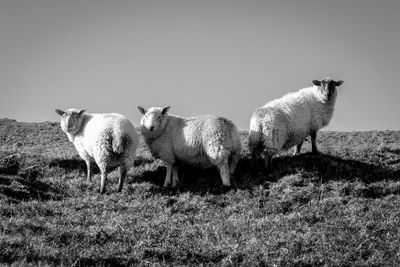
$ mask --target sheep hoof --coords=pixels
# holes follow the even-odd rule
[[[172,184],[172,188],[175,188],[173,189],[177,188],[177,187],[179,183],[179,181],[174,181]]]

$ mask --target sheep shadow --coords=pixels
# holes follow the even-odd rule
[[[72,266],[124,266],[133,266],[138,264],[140,262],[135,258],[125,259],[123,258],[115,257],[111,256],[113,257],[108,257],[99,259],[95,259],[86,257],[81,257],[76,260]]]
[[[61,191],[45,183],[38,181],[32,181],[21,178],[17,176],[8,176],[0,175],[0,196],[3,195],[8,202],[18,203],[22,201],[37,200],[61,200],[64,196]]]
[[[303,171],[316,173],[324,182],[332,180],[347,180],[345,181],[359,180],[367,184],[384,180],[397,180],[400,176],[400,170],[381,165],[368,163],[353,159],[343,159],[339,157],[321,153],[317,154],[309,153],[305,153],[299,155],[278,157],[274,158],[272,164],[273,165],[270,176],[269,176],[272,181],[277,180],[281,177]]]
[[[81,159],[77,158],[74,158],[70,159],[54,159],[49,162],[48,167],[53,168],[58,168],[56,167],[63,169],[68,172],[79,170],[86,174],[87,170],[87,169],[85,161]],[[91,168],[92,174],[96,174],[100,173],[100,171],[97,165],[93,162],[93,164],[91,164]]]
[[[256,186],[261,186],[268,187],[271,182],[275,182],[285,176],[302,172],[309,172],[321,182],[323,183],[334,180],[343,180],[350,181],[359,180],[366,184],[387,180],[399,180],[400,176],[400,170],[364,162],[352,159],[345,159],[335,156],[324,154],[303,153],[295,156],[278,156],[273,158],[270,171],[263,170],[254,174],[251,159],[246,155],[242,155],[238,163],[235,173],[231,179],[232,185],[231,190],[239,189],[244,190],[251,190]],[[223,187],[218,170],[214,168],[204,170],[195,167],[187,166],[179,166],[179,183],[178,190],[181,192],[191,192],[201,194],[207,193],[216,194],[221,194],[226,193],[227,189]],[[162,187],[166,173],[166,166],[156,161],[137,166],[142,169],[136,172],[131,182],[139,183],[144,182],[150,182]]]
[[[205,169],[184,165],[178,167],[179,184],[176,189],[169,188],[164,190],[163,186],[166,174],[166,166],[159,160],[154,160],[148,163],[133,168],[133,177],[126,182],[131,183],[141,183],[148,182],[159,186],[159,191],[168,194],[175,191],[184,192],[188,191],[202,194],[207,193],[221,194],[229,190],[223,186],[218,170],[215,168]]]
[[[85,161],[79,158],[74,158],[70,159],[54,159],[49,162],[48,167],[52,168],[56,168],[57,167],[63,169],[68,172],[70,172],[78,170],[83,171],[81,172],[86,173],[87,169]],[[134,162],[133,167],[137,167],[141,165],[153,162],[154,160],[147,158],[141,157],[137,157]],[[99,174],[100,170],[95,162],[92,162],[91,167],[92,174]],[[107,171],[110,172],[114,170],[119,167],[111,167],[113,168],[108,168]]]

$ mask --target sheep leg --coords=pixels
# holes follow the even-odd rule
[[[126,177],[127,172],[127,168],[125,164],[124,164],[119,167],[120,176],[119,181],[119,185],[118,192],[121,192],[123,187],[124,182]]]
[[[178,168],[174,165],[172,165],[172,188],[176,188],[178,181],[179,183],[178,174]]]
[[[259,158],[256,152],[257,151],[253,151],[251,154],[251,166],[250,166],[252,170],[255,170],[257,168],[258,164]]]
[[[165,179],[163,187],[166,188],[171,184],[171,178],[172,164],[167,164],[167,170]]]
[[[303,144],[303,142],[301,142],[301,143],[297,145],[295,150],[294,155],[300,154],[301,148]]]
[[[310,133],[312,145],[312,153],[317,154],[319,153],[317,148],[316,141],[317,132],[315,131],[313,131]]]
[[[264,161],[264,169],[268,172],[269,172],[271,167],[272,155],[268,154],[270,153],[265,153],[264,156],[265,156]]]
[[[101,176],[101,181],[100,192],[101,194],[105,193],[105,188],[107,176],[106,166],[100,166]]]
[[[262,152],[262,150],[258,148],[255,148],[251,153],[251,162],[250,167],[252,171],[253,175],[254,174],[259,171],[260,161],[261,158],[260,155]]]
[[[231,158],[231,162],[229,167],[229,171],[232,176],[237,166],[239,159],[240,156],[239,153],[232,153]]]
[[[91,165],[90,160],[85,160],[87,168],[87,182],[91,182],[91,175],[92,177],[91,172]]]
[[[223,185],[228,187],[231,186],[230,180],[229,167],[228,163],[226,163],[218,167],[222,181]]]

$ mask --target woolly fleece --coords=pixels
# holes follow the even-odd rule
[[[186,119],[167,114],[169,107],[164,109],[155,107],[151,108],[147,111],[142,108],[138,107],[139,111],[144,114],[141,120],[141,132],[144,137],[146,144],[155,158],[159,158],[167,163],[167,174],[164,185],[166,188],[171,182],[171,170],[173,173],[173,181],[172,186],[175,187],[178,181],[177,164],[184,164],[195,165],[204,168],[215,166],[219,169],[224,186],[230,186],[229,173],[233,174],[240,155],[241,145],[238,131],[235,125],[229,120],[225,118],[211,115],[200,116]]]
[[[286,150],[296,145],[301,145],[304,140],[310,135],[314,134],[329,123],[332,118],[337,95],[337,90],[329,91],[322,86],[312,86],[298,91],[287,94],[280,98],[272,101],[259,108],[256,109],[250,121],[249,142],[249,148],[254,158],[263,150],[267,157],[271,156],[276,153],[282,150]],[[323,81],[332,81],[328,78]],[[340,80],[338,87],[342,82]],[[315,134],[313,138],[315,142]]]
[[[61,129],[65,132],[69,139],[74,145],[80,156],[86,162],[88,174],[87,179],[91,181],[90,162],[93,159],[99,167],[102,175],[100,192],[104,194],[107,172],[108,168],[120,166],[120,174],[119,191],[123,190],[122,189],[127,170],[133,165],[135,153],[139,140],[139,135],[130,121],[122,115],[114,113],[106,114],[92,114],[86,113],[82,110],[74,109],[70,109],[64,112],[60,111],[55,111],[62,116],[61,121]]]

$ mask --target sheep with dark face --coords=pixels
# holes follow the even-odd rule
[[[290,93],[278,99],[269,102],[265,105],[256,109],[250,121],[249,142],[249,149],[252,155],[253,161],[256,165],[262,152],[265,157],[265,168],[269,167],[272,156],[282,150],[286,150],[296,145],[296,154],[300,152],[303,143],[309,135],[311,136],[312,152],[317,153],[316,137],[318,131],[329,123],[333,115],[337,94],[336,87],[341,85],[343,81],[335,81],[330,78],[326,78],[320,81],[315,79],[313,82],[314,86],[302,89],[296,92]]]
[[[184,119],[167,113],[170,107],[161,108],[153,107],[147,110],[142,107],[138,106],[138,110],[143,116],[140,123],[142,135],[153,156],[162,160],[167,163],[167,170],[164,187],[168,187],[171,183],[171,173],[172,175],[172,187],[176,187],[178,180],[177,164],[180,163],[198,166],[204,168],[216,166],[219,170],[223,185],[230,186],[230,174],[234,173],[240,155],[241,145],[238,131],[235,125],[229,120],[225,118],[209,115]]]
[[[92,158],[96,162],[101,172],[101,181],[100,192],[104,194],[107,175],[107,169],[119,166],[120,173],[119,186],[118,192],[122,190],[126,174],[129,169],[133,164],[136,150],[139,140],[139,135],[130,121],[122,115],[114,113],[106,114],[90,114],[85,112],[85,110],[71,109],[64,111],[56,109],[56,113],[61,116],[61,127],[69,139],[74,145],[80,156],[86,162],[87,168],[87,181],[91,181],[91,172],[90,167]]]

